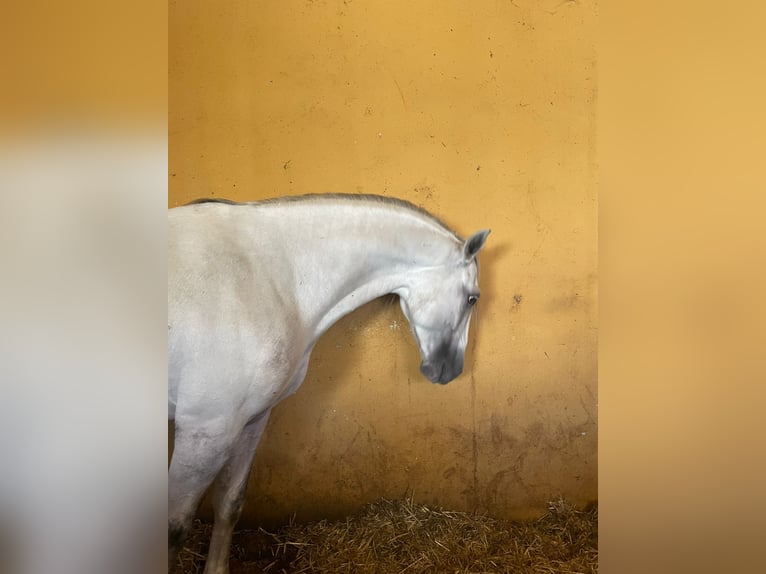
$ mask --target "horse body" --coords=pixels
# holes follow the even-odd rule
[[[332,195],[242,204],[202,202],[169,211],[169,297],[168,302],[169,356],[169,418],[176,421],[176,441],[169,471],[169,537],[171,565],[205,489],[215,480],[214,501],[215,523],[205,574],[227,573],[231,533],[240,513],[252,457],[273,406],[296,391],[305,376],[311,352],[318,338],[337,320],[367,302],[389,293],[397,293],[422,355],[421,372],[433,382],[447,383],[461,373],[470,317],[470,307],[478,296],[476,255],[489,232],[479,232],[465,242],[430,215],[406,203],[372,196],[336,196]]]

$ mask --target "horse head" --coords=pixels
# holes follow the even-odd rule
[[[453,380],[462,373],[472,311],[479,298],[477,255],[485,243],[490,230],[483,230],[474,234],[464,242],[456,256],[444,264],[423,268],[412,274],[408,285],[397,291],[402,310],[409,323],[418,345],[422,359],[420,371],[431,382],[445,384]]]

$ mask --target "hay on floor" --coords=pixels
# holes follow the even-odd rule
[[[511,572],[521,574],[589,574],[597,572],[597,507],[580,512],[561,499],[550,503],[548,512],[538,520],[530,522],[507,522],[480,515],[442,510],[415,503],[411,498],[399,500],[380,500],[366,506],[360,513],[340,521],[323,521],[306,524],[289,524],[273,534],[262,529],[236,532],[232,547],[231,574],[334,573],[406,574],[425,573],[492,573]],[[179,574],[202,573],[211,526],[196,521],[194,531],[179,558]]]

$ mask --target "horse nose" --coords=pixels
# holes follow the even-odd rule
[[[440,376],[443,369],[443,364],[440,368],[431,363],[422,362],[420,366],[420,371],[422,375],[432,382],[437,382]]]
[[[420,367],[421,372],[430,382],[441,384],[447,384],[456,378],[462,373],[463,367],[462,360],[451,365],[444,361],[436,364],[423,362]]]
[[[445,366],[438,382],[442,384],[446,384],[457,378],[461,374],[463,370],[463,365],[462,360],[454,364],[449,366]]]

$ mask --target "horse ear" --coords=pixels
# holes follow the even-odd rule
[[[467,262],[472,260],[482,248],[491,230],[483,230],[475,233],[465,241],[464,248],[464,257]]]

